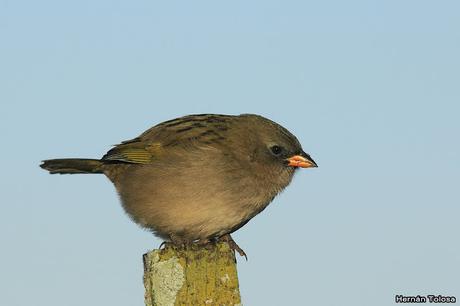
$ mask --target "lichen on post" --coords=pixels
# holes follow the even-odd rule
[[[150,251],[144,255],[144,272],[145,302],[146,306],[206,305],[218,305],[237,306],[241,305],[235,255],[226,242],[219,242],[203,246],[193,245],[186,248],[180,248],[167,244],[164,249]]]

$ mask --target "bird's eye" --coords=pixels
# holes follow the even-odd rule
[[[270,148],[271,152],[275,155],[280,155],[283,150],[282,147],[278,146],[279,145],[275,145]]]

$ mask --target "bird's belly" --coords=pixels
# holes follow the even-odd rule
[[[174,175],[163,176],[155,171],[144,171],[141,167],[132,172],[127,170],[122,179],[118,180],[115,184],[125,210],[134,221],[141,226],[150,229],[158,236],[164,239],[170,239],[171,235],[177,236],[187,240],[205,239],[223,235],[235,231],[266,207],[274,195],[265,189],[256,188],[243,179],[233,184],[228,184],[224,181],[204,179],[212,174],[204,175],[197,170],[193,172],[189,168],[186,174],[178,173]]]
[[[122,201],[124,209],[136,223],[143,227],[150,229],[158,236],[165,239],[169,239],[171,235],[190,241],[218,237],[236,230],[247,222],[261,210],[257,205],[248,205],[243,208],[236,208],[234,203],[228,203],[210,199],[195,199],[192,201],[163,201],[159,199],[142,201],[132,201],[122,197]]]

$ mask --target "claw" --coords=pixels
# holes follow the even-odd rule
[[[233,239],[230,234],[227,234],[220,237],[219,240],[227,242],[231,250],[238,252],[240,256],[245,257],[246,261],[248,260],[247,256],[243,249],[241,249],[238,245]]]
[[[163,241],[158,248],[159,249],[160,249],[161,251],[162,247],[166,247],[166,246],[168,242],[167,241]]]

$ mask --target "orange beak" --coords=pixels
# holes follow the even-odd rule
[[[300,155],[295,155],[287,159],[288,163],[289,166],[296,167],[307,168],[318,167],[314,160],[308,155],[308,154],[304,153],[304,156]]]

